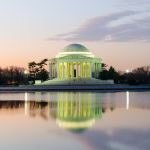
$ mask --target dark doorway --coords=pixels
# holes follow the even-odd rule
[[[74,69],[74,77],[76,77],[76,69]]]

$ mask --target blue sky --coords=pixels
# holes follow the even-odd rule
[[[149,47],[150,33],[150,0],[88,0],[38,0],[2,0],[0,3],[0,38],[1,42],[0,49],[1,54],[0,63],[2,66],[17,65],[19,61],[21,66],[27,66],[28,61],[39,60],[48,56],[53,57],[68,44],[73,43],[79,43],[83,44],[92,50],[97,55],[103,59],[103,61],[110,65],[114,65],[117,69],[131,69],[140,65],[149,65],[150,63],[147,55],[150,55]],[[131,60],[133,64],[129,61],[128,64],[120,60],[125,59]],[[138,51],[138,55],[134,59],[134,54]],[[125,56],[120,54],[125,53]]]

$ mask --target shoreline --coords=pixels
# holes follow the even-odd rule
[[[26,92],[43,91],[150,91],[150,85],[133,85],[135,86],[127,85],[121,85],[113,84],[115,85],[110,84],[112,85],[35,85],[37,86],[31,85],[24,86],[12,87],[8,87],[6,86],[0,87],[0,92]]]

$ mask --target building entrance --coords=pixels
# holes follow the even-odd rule
[[[75,68],[74,71],[74,77],[76,77],[76,73],[77,73]]]

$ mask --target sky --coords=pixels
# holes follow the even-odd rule
[[[114,67],[118,70],[131,70],[137,67],[148,65],[150,65],[150,13],[150,0],[82,0],[35,0],[1,0],[0,3],[0,67],[15,66],[19,66],[27,68],[28,63],[32,61],[39,61],[45,58],[52,58],[66,46],[73,43],[79,43],[84,45],[94,53],[96,57],[102,58],[103,62]]]

